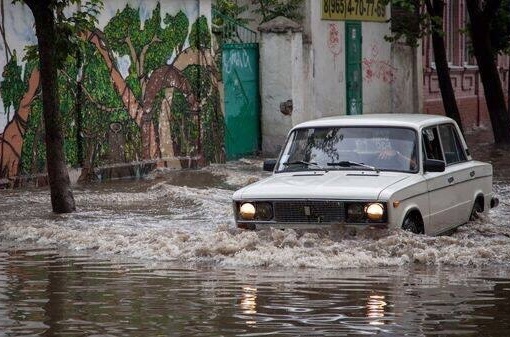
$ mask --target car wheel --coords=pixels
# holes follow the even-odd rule
[[[484,212],[483,211],[483,207],[480,201],[481,200],[476,200],[473,206],[470,216],[470,221],[472,221],[476,220],[480,218],[480,213]]]
[[[405,231],[411,232],[415,234],[423,234],[424,232],[423,223],[419,215],[415,213],[410,213],[412,214],[407,215],[403,223],[402,228]]]

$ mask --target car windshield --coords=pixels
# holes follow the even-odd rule
[[[418,168],[417,161],[417,137],[415,131],[407,128],[387,127],[323,127],[319,128],[301,128],[293,131],[290,135],[277,167],[277,172],[316,170],[365,170],[384,171],[417,172]]]

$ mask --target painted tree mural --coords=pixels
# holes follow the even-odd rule
[[[65,146],[68,164],[75,167],[83,166],[83,175],[89,174],[96,166],[135,161],[146,161],[160,163],[161,159],[181,158],[180,163],[186,166],[191,158],[199,164],[223,161],[223,121],[218,92],[218,73],[211,52],[211,38],[206,18],[201,16],[191,23],[184,12],[180,11],[173,15],[162,13],[158,3],[149,17],[142,22],[139,10],[127,5],[113,16],[102,31],[98,29],[81,33],[81,38],[89,42],[75,57],[68,60],[68,65],[58,74],[61,88],[61,107],[66,127]],[[0,178],[12,178],[22,174],[36,174],[44,171],[44,150],[40,101],[38,68],[26,63],[24,74],[14,51],[3,71],[3,80],[0,86],[3,103],[8,114],[15,114],[0,136]]]

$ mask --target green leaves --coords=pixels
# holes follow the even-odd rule
[[[144,68],[146,72],[153,70],[162,65],[166,64],[176,50],[182,50],[182,47],[186,40],[189,22],[185,14],[181,11],[174,16],[168,15],[167,13],[163,22],[165,26],[161,29],[161,17],[159,11],[157,14],[158,29],[154,30],[156,33],[147,36],[146,41],[146,51]]]
[[[492,18],[490,26],[490,35],[491,43],[493,50],[495,54],[500,53],[506,54],[510,53],[510,0],[502,0],[499,8],[496,13],[496,15]]]
[[[391,42],[402,40],[409,46],[414,47],[418,46],[423,37],[435,32],[441,35],[444,34],[443,27],[443,21],[442,16],[436,15],[437,10],[442,12],[443,7],[437,8],[433,7],[431,0],[393,0],[391,3],[391,11],[392,15],[389,21],[390,25],[391,35],[385,36],[385,40]],[[387,5],[391,1],[385,0]],[[426,6],[427,2],[429,6]]]
[[[132,8],[128,4],[124,9],[116,14],[105,27],[104,32],[107,38],[110,47],[121,55],[130,55],[131,53],[130,47],[134,48],[134,52],[140,53],[139,52],[141,48],[140,37],[141,24],[138,11]],[[129,36],[129,42],[125,41]]]
[[[177,53],[180,53],[183,49],[188,34],[189,20],[184,12],[180,11],[174,16],[168,14],[165,16],[164,23],[167,25],[165,29],[162,34],[163,40],[173,41],[172,42],[175,46]]]
[[[256,8],[252,10],[252,12],[261,16],[261,23],[269,21],[279,16],[282,16],[298,22],[302,21],[303,17],[302,13],[304,0],[253,0],[252,2]],[[236,25],[246,26],[252,20],[242,16],[248,9],[248,5],[239,5],[237,0],[217,0],[215,5],[213,5],[213,10],[220,14],[213,17],[213,24],[217,26],[221,26],[225,24],[224,17],[232,19]]]
[[[193,24],[191,30],[190,35],[190,39],[189,37],[191,47],[197,49],[211,49],[211,37],[209,31],[207,20],[203,15]]]
[[[246,26],[252,19],[245,18],[241,17],[248,9],[248,5],[238,5],[237,1],[225,0],[218,0],[212,6],[213,11],[220,13],[220,15],[213,16],[213,25],[220,26],[224,25],[224,17],[230,18],[234,21],[236,25]]]
[[[303,0],[287,0],[283,1],[279,0],[259,0],[255,1],[258,8],[252,12],[262,15],[262,23],[269,21],[279,16],[282,16],[298,22],[300,22],[303,18],[301,13],[302,8]]]
[[[12,57],[6,65],[3,71],[4,80],[0,82],[0,93],[2,98],[3,104],[6,109],[6,113],[9,113],[11,105],[14,107],[14,111],[18,110],[20,101],[23,95],[27,89],[27,87],[22,78],[22,67],[18,65],[16,52],[15,50]]]
[[[57,63],[57,67],[61,69],[69,56],[74,53],[76,49],[83,49],[86,42],[79,38],[79,33],[86,30],[93,30],[97,22],[97,16],[103,8],[103,4],[102,0],[87,0],[83,5],[81,0],[54,0],[50,2],[50,9],[55,13],[56,47],[54,52]],[[26,54],[24,60],[29,61],[39,60],[38,50],[36,46],[25,46]],[[68,16],[66,10],[72,5],[78,5],[78,10],[71,12]],[[26,2],[23,0],[15,0],[12,2]]]

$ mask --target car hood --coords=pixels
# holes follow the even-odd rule
[[[295,198],[304,199],[314,198],[325,199],[366,200],[377,200],[380,194],[383,190],[396,183],[409,177],[409,174],[393,172],[370,172],[360,171],[356,172],[350,171],[330,171],[328,172],[319,172],[282,173],[274,174],[270,177],[245,187],[235,192],[233,196],[234,200],[259,199],[291,199]]]

